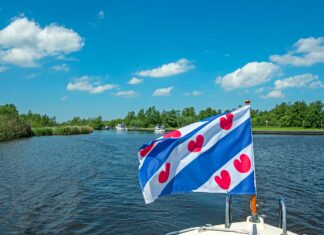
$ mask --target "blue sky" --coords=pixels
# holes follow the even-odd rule
[[[74,116],[87,117],[101,116],[105,119],[124,117],[129,110],[135,111],[154,105],[160,110],[193,106],[198,110],[211,106],[218,109],[229,109],[244,103],[244,99],[251,99],[253,108],[270,109],[276,104],[283,102],[324,100],[324,1],[287,1],[157,1],[142,0],[134,1],[59,1],[8,1],[0,0],[0,104],[15,103],[20,112],[32,111],[56,116],[59,121],[67,120]]]

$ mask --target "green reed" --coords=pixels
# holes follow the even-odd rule
[[[55,127],[44,127],[32,128],[32,132],[34,136],[40,136],[59,135],[73,135],[84,134],[88,134],[93,132],[93,130],[91,127],[85,126],[59,126]]]

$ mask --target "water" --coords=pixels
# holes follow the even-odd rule
[[[164,197],[149,205],[145,205],[140,190],[137,175],[138,166],[137,149],[142,144],[157,137],[152,133],[127,132],[123,133],[100,131],[90,135],[41,137],[17,140],[0,144],[0,234],[160,234],[199,225],[224,223],[225,195],[196,193]],[[278,198],[285,195],[288,211],[288,229],[301,234],[324,234],[324,136],[276,136],[254,135],[259,213],[265,217],[266,222],[278,226]],[[249,197],[235,196],[233,204],[234,221],[243,220],[249,213]]]

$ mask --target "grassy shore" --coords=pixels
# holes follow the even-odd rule
[[[272,134],[277,135],[275,134],[282,135],[324,135],[324,129],[309,128],[295,127],[254,127],[252,128],[253,134]],[[147,127],[149,128],[144,128],[132,129],[130,128],[127,130],[132,131],[149,131],[153,132],[155,128],[151,127]],[[176,129],[178,128],[166,128],[166,132],[171,131]]]
[[[41,136],[60,135],[73,135],[84,134],[88,134],[93,132],[93,130],[91,127],[85,126],[60,126],[56,127],[48,127],[32,128],[32,135],[35,136]]]
[[[312,128],[293,127],[252,127],[253,131],[324,131],[324,129]],[[148,127],[146,128],[140,128],[134,129],[130,128],[127,130],[132,131],[153,131],[154,129],[154,127]],[[177,128],[166,128],[166,131],[169,131],[179,129]]]
[[[318,132],[324,131],[324,129],[312,128],[293,127],[253,127],[253,131],[297,131],[295,132],[302,131],[320,131]]]

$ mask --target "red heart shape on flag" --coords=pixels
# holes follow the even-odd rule
[[[158,179],[159,183],[165,183],[168,179],[169,177],[171,164],[170,163],[166,163],[165,168],[165,170],[162,170],[159,174]]]
[[[226,170],[222,170],[220,176],[219,178],[219,176],[215,176],[214,181],[215,179],[215,181],[221,188],[225,190],[228,189],[231,183],[231,178],[229,172]]]
[[[245,154],[241,154],[239,158],[239,159],[234,160],[234,165],[237,171],[239,171],[241,173],[246,173],[250,170],[251,166],[251,162],[249,156]]]
[[[220,127],[225,130],[227,130],[231,129],[233,123],[233,119],[234,115],[230,113],[229,113],[224,116],[226,117],[221,117],[220,120]]]
[[[199,135],[196,137],[196,141],[192,140],[189,142],[188,146],[188,150],[191,152],[197,152],[201,151],[202,147],[204,143],[204,139],[203,135]]]
[[[177,130],[175,130],[170,132],[169,132],[164,135],[163,134],[163,138],[177,138],[181,137],[181,132]]]
[[[142,148],[139,152],[142,157],[144,157],[149,153],[147,152],[151,152],[149,151],[154,147],[154,143],[152,143],[152,144],[143,149]]]

